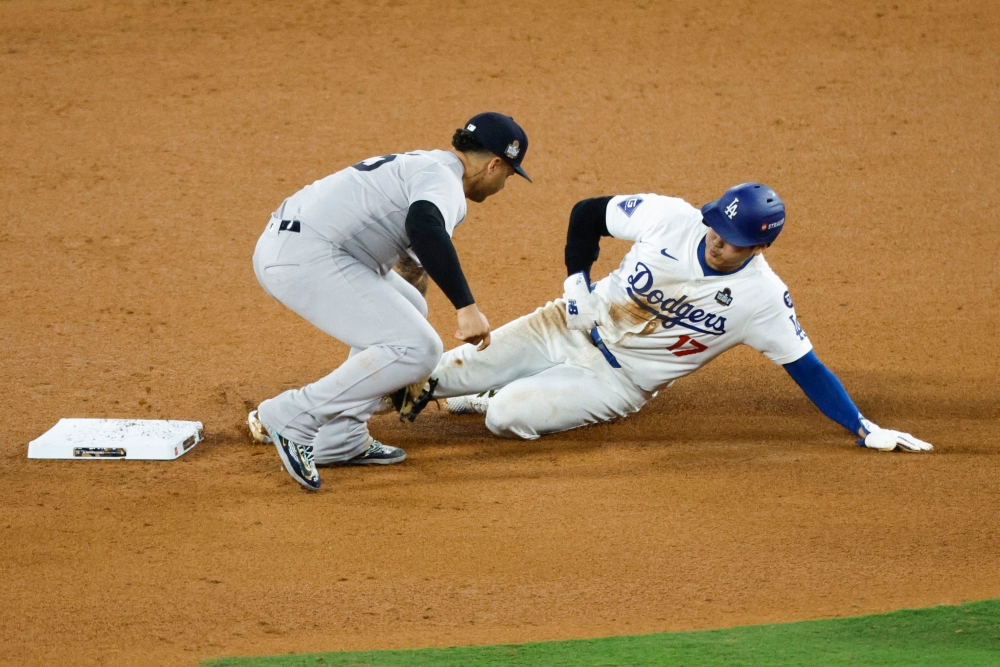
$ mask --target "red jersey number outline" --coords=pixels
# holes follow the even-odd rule
[[[681,357],[699,353],[707,350],[707,346],[694,339],[687,335],[683,335],[673,344],[665,349],[672,352],[675,356]],[[691,347],[685,349],[680,349],[688,343]]]

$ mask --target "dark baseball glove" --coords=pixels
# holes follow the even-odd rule
[[[437,379],[429,378],[427,380],[410,385],[399,390],[389,396],[393,406],[400,416],[400,421],[406,420],[413,422],[430,401],[436,401],[433,397],[433,393],[438,383]]]
[[[428,275],[422,266],[408,256],[404,256],[396,265],[394,268],[403,278],[417,289],[422,296],[426,296],[428,285]]]

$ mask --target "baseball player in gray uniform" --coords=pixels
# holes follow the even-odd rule
[[[251,433],[257,441],[274,444],[287,471],[300,484],[311,491],[321,487],[316,465],[383,465],[401,462],[406,456],[401,449],[381,444],[368,433],[367,423],[384,396],[429,375],[444,351],[442,341],[426,319],[427,305],[420,293],[391,269],[404,256],[417,260],[457,309],[458,337],[482,351],[490,344],[490,326],[477,306],[462,271],[450,236],[466,216],[466,198],[478,203],[503,189],[506,179],[516,173],[531,181],[521,165],[529,144],[524,130],[508,116],[490,112],[475,116],[453,135],[453,150],[415,151],[369,158],[309,185],[285,200],[273,214],[256,246],[253,262],[256,277],[268,294],[331,336],[351,346],[350,357],[332,373],[302,388],[289,390],[263,402],[247,417]]]
[[[593,198],[578,203],[571,212],[565,256],[568,273],[563,297],[494,331],[491,349],[478,354],[467,344],[446,353],[428,383],[434,397],[448,397],[449,412],[484,412],[488,428],[498,435],[528,439],[589,424],[614,420],[637,411],[659,391],[738,344],[750,345],[781,366],[825,415],[854,433],[862,446],[880,450],[929,451],[933,446],[908,434],[877,426],[861,414],[836,376],[821,363],[796,316],[789,290],[768,265],[762,254],[785,226],[785,204],[771,188],[758,183],[746,183],[729,189],[721,198],[697,209],[681,199],[651,194]],[[588,275],[603,235],[634,242],[618,269],[592,286]]]

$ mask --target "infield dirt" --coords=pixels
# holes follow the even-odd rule
[[[1000,597],[1000,395],[997,320],[1000,313],[1000,17],[992,0],[916,2],[633,2],[123,2],[14,0],[0,3],[0,276],[4,440],[0,448],[0,665],[181,665],[220,655],[533,641],[798,620]],[[560,294],[566,218],[577,199],[608,193],[661,192],[701,204],[742,180],[764,181],[780,192],[788,207],[788,226],[766,257],[790,289],[819,357],[838,374],[866,416],[935,443],[930,456],[865,452],[814,408],[783,371],[750,350],[736,350],[661,395],[627,421],[527,442],[499,441],[474,417],[449,417],[432,407],[412,426],[377,416],[372,433],[410,454],[404,465],[378,470],[326,470],[322,493],[307,496],[284,472],[273,449],[251,445],[243,421],[258,401],[326,374],[347,351],[267,297],[253,276],[249,258],[272,209],[304,184],[374,154],[444,146],[462,121],[486,108],[510,113],[532,139],[524,166],[534,177],[471,209],[455,240],[476,299],[495,327]],[[26,443],[66,416],[198,419],[205,423],[208,439],[175,463],[27,461]],[[450,347],[454,311],[432,286],[430,319]],[[596,276],[613,269],[627,245],[606,239]]]

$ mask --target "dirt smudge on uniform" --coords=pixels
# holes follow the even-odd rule
[[[653,315],[636,304],[621,304],[616,302],[609,304],[606,312],[611,324],[619,329],[631,332],[637,327],[641,325],[642,329],[633,333],[640,335],[647,335],[655,331],[660,322]]]

